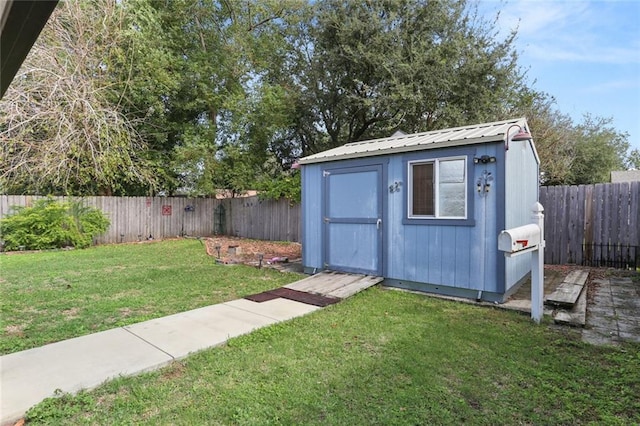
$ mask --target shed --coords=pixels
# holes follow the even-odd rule
[[[503,230],[531,223],[531,205],[538,201],[539,161],[533,141],[529,135],[517,134],[528,130],[526,118],[502,121],[414,134],[397,133],[387,138],[356,142],[299,159],[302,175],[302,220],[303,264],[307,273],[329,270],[383,276],[385,285],[426,292],[498,302],[503,302],[530,273],[530,254],[507,258],[498,249],[498,235]]]

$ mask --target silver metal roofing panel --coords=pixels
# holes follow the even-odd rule
[[[373,156],[431,149],[475,144],[505,140],[505,135],[510,126],[516,124],[528,130],[528,126],[525,118],[514,119],[489,123],[412,134],[396,135],[390,137],[349,143],[339,147],[305,157],[299,160],[299,164],[307,164]]]

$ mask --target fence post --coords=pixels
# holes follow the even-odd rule
[[[531,317],[536,323],[540,323],[543,313],[544,283],[544,249],[545,245],[544,234],[544,207],[537,201],[532,207],[532,223],[538,226],[540,230],[540,243],[537,249],[532,251],[531,266]]]

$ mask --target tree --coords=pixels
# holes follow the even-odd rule
[[[640,170],[640,149],[635,148],[631,151],[628,156],[627,162],[630,169],[633,169]]]
[[[503,112],[505,101],[520,83],[521,78],[512,46],[514,34],[498,42],[489,23],[479,20],[465,0],[432,1],[414,0],[393,0],[374,2],[355,2],[343,0],[330,0],[312,4],[308,16],[290,38],[292,56],[282,85],[295,95],[296,121],[289,133],[305,155],[353,141],[389,135],[400,128],[406,131],[424,131],[488,120]]]
[[[268,156],[274,134],[281,128],[287,104],[282,101],[283,91],[270,84],[270,74],[279,71],[284,51],[284,40],[282,28],[286,25],[285,17],[300,8],[298,1],[252,1],[242,2],[185,0],[173,2],[155,3],[175,59],[172,65],[179,82],[177,90],[166,97],[165,107],[167,111],[167,144],[171,150],[172,159],[171,166],[179,182],[178,187],[193,194],[206,195],[214,193],[216,189],[225,189],[234,192],[242,191],[253,181]],[[240,183],[235,168],[229,168],[231,163],[238,165],[240,156],[247,163],[245,181]],[[220,177],[225,172],[235,176]]]
[[[629,147],[628,134],[620,132],[611,126],[612,118],[595,117],[585,113],[583,121],[574,128],[575,147],[574,160],[571,167],[571,184],[587,184],[605,182],[610,181],[610,171],[625,169],[626,154]]]
[[[289,169],[295,158],[354,141],[386,136],[398,129],[415,132],[495,120],[522,114],[527,116],[537,142],[545,183],[570,183],[597,178],[625,157],[625,135],[610,127],[610,121],[590,118],[579,126],[556,109],[552,96],[529,89],[513,48],[514,33],[499,39],[494,22],[481,20],[470,0],[385,0],[375,1],[327,0],[322,2],[295,0],[202,1],[198,0],[83,0],[60,3],[0,106],[0,191],[15,193],[93,194],[134,195],[179,192],[207,196],[222,188],[236,194],[248,189],[261,188],[270,194],[294,193],[295,180]],[[601,159],[593,155],[599,148],[606,153]]]
[[[128,88],[131,78],[119,86],[114,82],[114,70],[124,63],[138,63],[142,60],[139,46],[122,51],[122,45],[135,43],[157,30],[145,9],[124,8],[117,0],[98,0],[91,2],[63,2],[54,12],[2,102],[0,109],[0,138],[2,142],[0,182],[3,192],[24,193],[103,194],[125,193],[128,186],[152,188],[155,182],[152,164],[143,156],[148,145],[139,132],[138,123],[119,108],[130,94]],[[125,67],[132,77],[131,67]],[[130,27],[132,21],[136,23],[134,29]]]
[[[593,116],[585,113],[581,122],[575,123],[571,117],[555,109],[555,99],[548,94],[527,88],[522,91],[516,106],[510,114],[526,115],[540,159],[541,182],[545,185],[571,185],[604,182],[609,182],[611,171],[624,169],[625,164],[633,162],[633,152],[627,157],[628,143],[628,133],[617,131],[611,124],[613,119]]]
[[[524,88],[516,99],[518,103],[507,115],[512,116],[525,116],[527,120],[535,141],[536,147],[540,160],[540,171],[542,185],[559,185],[571,183],[571,168],[575,158],[575,146],[576,142],[573,119],[566,114],[561,113],[555,106],[556,101],[553,97],[546,93]]]

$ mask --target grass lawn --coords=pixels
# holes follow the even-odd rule
[[[445,301],[408,293],[372,288],[343,302],[286,323],[275,325],[229,341],[225,346],[203,351],[158,371],[112,381],[92,391],[49,399],[29,411],[28,418],[35,423],[64,424],[228,424],[253,425],[284,424],[390,425],[445,424],[640,424],[640,345],[626,344],[617,348],[593,346],[581,343],[576,333],[557,330],[547,324],[535,326],[528,317],[519,314]]]
[[[207,256],[204,246],[198,240],[173,240],[152,243],[99,246],[84,250],[58,251],[0,255],[0,355],[44,345],[49,343],[234,299],[281,286],[299,279],[299,275],[239,265],[232,266],[216,265],[213,258]]]

